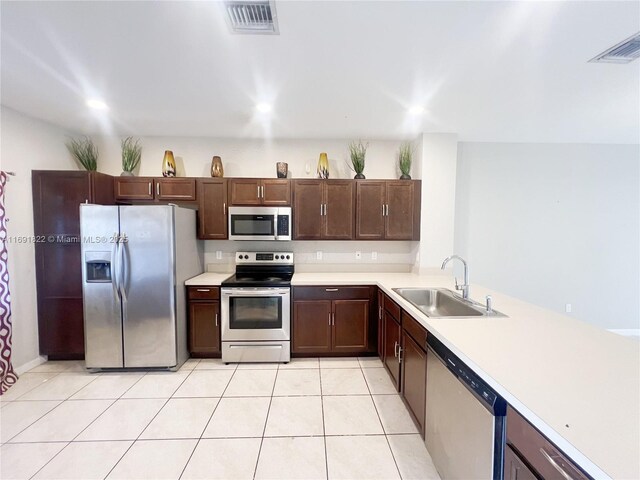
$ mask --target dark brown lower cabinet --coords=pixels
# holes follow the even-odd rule
[[[402,385],[401,391],[405,401],[418,425],[420,433],[424,436],[425,418],[426,376],[426,353],[411,337],[407,332],[403,330],[402,337],[401,363],[402,369],[401,375]]]
[[[293,287],[292,339],[292,352],[298,356],[322,354],[331,355],[352,355],[364,353],[376,353],[377,323],[372,316],[371,303],[375,304],[375,287],[353,287],[349,286],[331,287]]]
[[[505,466],[504,475],[505,479],[517,479],[542,478],[548,480],[565,480],[569,478],[575,480],[586,480],[590,477],[584,473],[581,469],[513,408],[508,405],[506,420],[507,424],[506,431],[508,449],[511,449],[513,465],[507,461],[508,456],[505,456]]]
[[[220,314],[219,291],[219,287],[188,287],[189,308],[188,327],[188,346],[191,356],[196,357],[219,357],[221,353],[220,336]]]
[[[307,353],[311,354],[320,353],[327,353],[331,351],[331,324],[332,302],[329,300],[307,300],[303,301],[293,301],[293,308],[292,331],[292,353]]]
[[[384,363],[392,378],[397,390],[400,390],[400,364],[398,355],[398,351],[401,346],[401,326],[396,320],[388,311],[384,310],[383,312],[384,334]]]
[[[511,447],[508,444],[505,449],[504,466],[504,480],[537,480],[538,477],[523,463]]]

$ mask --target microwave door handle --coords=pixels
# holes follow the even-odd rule
[[[274,226],[274,240],[278,240],[278,214],[276,213],[275,212],[273,220]]]

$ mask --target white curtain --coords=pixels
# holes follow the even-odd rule
[[[0,172],[0,395],[7,391],[17,380],[17,376],[14,371],[11,361],[12,331],[11,316],[11,301],[9,289],[8,256],[6,245],[7,236],[6,223],[6,218],[4,204],[4,193],[7,180],[7,176],[5,172]]]

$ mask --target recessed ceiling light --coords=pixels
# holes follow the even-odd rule
[[[272,108],[270,104],[266,103],[258,103],[256,106],[256,110],[261,113],[266,113],[270,112]]]
[[[419,115],[423,113],[424,113],[424,109],[422,106],[416,105],[418,106],[414,106],[409,109],[409,114],[414,115]]]
[[[107,105],[104,101],[97,99],[88,99],[86,103],[87,106],[93,109],[100,110],[108,110],[108,106]]]

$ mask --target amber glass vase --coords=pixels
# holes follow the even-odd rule
[[[162,173],[164,177],[176,177],[176,166],[174,157],[172,151],[165,151],[162,168]]]
[[[213,156],[211,166],[211,176],[214,177],[220,177],[220,178],[224,176],[224,170],[222,162],[221,157],[217,156]]]
[[[317,178],[324,179],[329,179],[329,165],[328,160],[327,153],[321,153],[320,156],[317,167]]]

